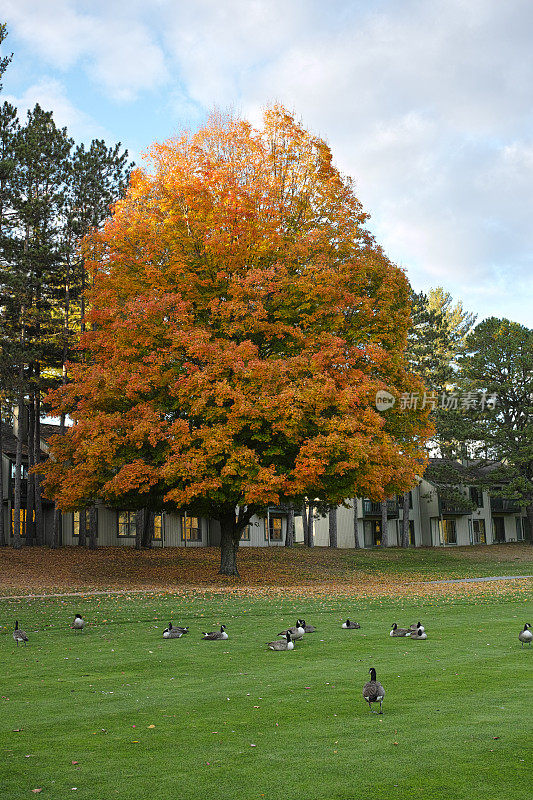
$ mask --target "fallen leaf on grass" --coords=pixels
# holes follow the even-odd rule
[[[38,793],[42,792],[42,788],[35,788],[31,790],[33,794],[34,793]]]
[[[154,724],[151,724],[147,727],[150,729],[152,729],[156,727]]]

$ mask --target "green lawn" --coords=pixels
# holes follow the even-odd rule
[[[532,621],[531,603],[517,594],[496,600],[370,601],[310,600],[279,602],[217,596],[182,599],[160,596],[3,601],[0,612],[5,635],[0,637],[3,668],[1,729],[3,800],[18,800],[40,787],[42,796],[62,800],[71,794],[80,800],[198,798],[220,799],[278,797],[311,800],[470,798],[525,800],[531,796],[530,749],[533,648],[521,648],[516,635],[526,621]],[[269,652],[264,644],[300,614],[319,628],[288,653]],[[370,714],[360,694],[370,666],[375,666],[386,691],[383,716]],[[389,638],[391,623],[408,624],[421,618],[429,633],[425,642]],[[178,640],[161,639],[167,620],[191,626],[191,633]],[[199,634],[225,622],[230,638],[225,642],[203,642]],[[17,648],[9,632],[16,617],[30,636],[30,644]],[[69,629],[69,622],[78,610],[91,622],[81,635]],[[361,631],[343,631],[339,625],[348,616],[362,622]]]

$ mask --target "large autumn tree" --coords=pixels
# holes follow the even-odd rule
[[[151,147],[149,171],[133,173],[128,193],[105,226],[86,241],[86,259],[94,283],[89,295],[88,330],[84,335],[85,363],[72,366],[72,382],[54,394],[56,413],[69,413],[75,424],[52,443],[52,455],[44,469],[47,491],[63,509],[74,509],[96,498],[115,507],[184,509],[219,520],[221,529],[221,574],[237,575],[236,554],[243,526],[272,503],[288,502],[300,506],[306,496],[331,506],[357,494],[381,499],[411,486],[420,470],[428,430],[427,411],[402,411],[399,403],[380,414],[375,405],[376,392],[383,388],[396,395],[424,390],[418,378],[408,371],[404,357],[409,319],[410,286],[402,270],[391,264],[365,227],[366,216],[348,180],[334,167],[329,146],[303,129],[281,106],[266,111],[259,131],[243,120],[215,115],[203,129]]]

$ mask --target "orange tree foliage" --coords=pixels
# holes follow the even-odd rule
[[[409,318],[409,284],[403,272],[389,261],[364,226],[366,216],[348,180],[333,166],[329,146],[303,129],[282,107],[266,110],[260,131],[240,119],[214,116],[203,129],[151,147],[151,171],[133,173],[129,190],[103,229],[94,232],[86,244],[88,264],[93,276],[88,331],[84,336],[85,364],[71,366],[72,381],[53,395],[55,412],[68,412],[76,423],[51,445],[52,456],[43,468],[48,492],[64,510],[78,508],[96,497],[113,506],[182,509],[221,520],[222,572],[236,574],[236,550],[242,529],[251,516],[269,505],[310,497],[330,506],[357,494],[379,499],[410,487],[420,467],[429,430],[427,411],[394,408],[380,414],[375,407],[376,390],[386,389],[395,395],[424,390],[418,378],[407,370],[404,355]]]

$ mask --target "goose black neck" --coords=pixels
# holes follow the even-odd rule
[[[376,672],[375,668],[372,668],[368,671],[370,671],[370,675],[371,681],[375,681],[376,679]]]

